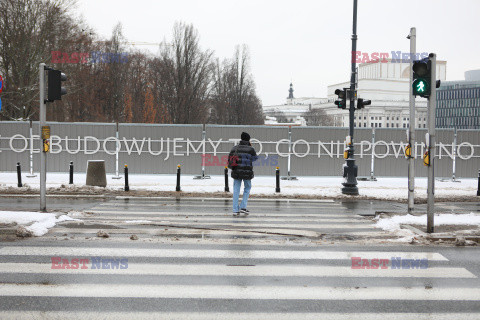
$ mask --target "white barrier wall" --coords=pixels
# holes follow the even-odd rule
[[[67,172],[70,161],[74,161],[76,172],[85,172],[87,160],[105,160],[107,172],[115,173],[117,162],[121,173],[124,165],[128,164],[131,173],[156,173],[163,174],[174,173],[178,164],[182,164],[182,172],[188,174],[201,174],[203,165],[206,174],[222,174],[227,154],[238,140],[243,130],[251,135],[253,145],[261,157],[255,168],[256,175],[273,175],[277,165],[284,176],[287,172],[289,156],[291,174],[297,176],[338,176],[342,174],[344,143],[348,128],[326,127],[285,127],[251,126],[125,124],[117,124],[95,123],[48,123],[51,127],[51,151],[48,157],[48,172]],[[406,144],[406,133],[404,129],[382,129],[358,128],[355,132],[355,153],[360,176],[370,176],[373,167],[375,176],[407,176],[407,167],[404,152]],[[480,168],[480,130],[460,130],[456,133],[452,130],[437,130],[436,177],[452,177],[455,158],[456,177],[476,177]],[[40,146],[38,122],[32,124],[33,135],[30,135],[30,122],[0,122],[0,171],[15,171],[17,162],[21,162],[23,171],[29,171],[31,153],[33,155],[33,171],[38,171]],[[416,130],[417,142],[414,149],[417,160],[416,176],[426,176],[427,171],[421,160],[425,147],[425,130]]]

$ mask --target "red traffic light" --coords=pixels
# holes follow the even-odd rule
[[[367,100],[362,98],[358,98],[357,103],[357,109],[363,109],[365,106],[370,105],[371,105],[371,100]]]
[[[427,61],[422,60],[418,60],[413,62],[413,66],[412,68],[414,73],[418,75],[419,76],[425,76],[428,72],[429,67],[428,69]]]
[[[49,70],[48,71],[48,102],[52,102],[56,100],[61,100],[61,96],[67,94],[66,88],[62,87],[62,82],[67,80],[67,78],[65,74],[58,70],[51,69]]]
[[[338,98],[339,99],[334,102],[337,107],[342,109],[346,109],[347,102],[346,101],[346,94],[347,90],[345,87],[344,90],[337,89],[336,88],[335,93],[338,97]]]
[[[345,97],[345,92],[344,90],[336,89],[335,92],[336,96],[337,94],[340,99],[346,98]]]

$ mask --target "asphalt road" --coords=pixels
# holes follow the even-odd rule
[[[387,212],[406,212],[407,205],[403,203],[399,203],[391,201],[365,200],[337,200],[336,202],[342,205],[345,210],[354,211],[359,214],[372,214],[376,211]],[[85,210],[93,207],[97,205],[111,200],[111,198],[105,198],[92,196],[72,197],[73,198],[55,196],[57,197],[47,197],[47,210],[61,211],[78,210]],[[0,210],[7,210],[24,211],[28,210],[35,211],[39,211],[39,197],[35,196],[22,197],[14,196],[0,196]],[[440,202],[435,205],[439,212],[452,212],[461,213],[480,212],[480,202]],[[426,204],[415,204],[415,210],[418,214],[426,212]],[[271,201],[272,208],[281,207],[286,201],[279,200],[277,201]],[[179,207],[182,203],[187,203],[193,201],[188,199],[174,200]],[[223,201],[227,212],[230,208],[231,201],[227,199]]]
[[[385,231],[373,228],[374,223],[370,218],[379,210],[400,210],[398,204],[390,202],[357,201],[359,202],[324,200],[313,201],[293,200],[289,201],[265,200],[251,200],[248,206],[251,212],[249,216],[242,215],[238,217],[232,217],[231,199],[183,199],[179,200],[168,198],[128,199],[118,198],[112,200],[97,202],[93,206],[84,200],[74,200],[70,209],[65,209],[67,199],[57,200],[49,208],[56,206],[55,210],[76,211],[74,218],[79,218],[80,222],[68,222],[62,223],[51,229],[46,237],[59,238],[65,235],[71,237],[94,238],[100,229],[107,231],[112,239],[122,239],[134,234],[142,239],[181,238],[193,238],[225,240],[241,238],[250,240],[261,239],[295,239],[302,238],[316,240],[366,239],[372,237],[391,237]],[[28,205],[32,205],[32,199],[28,199]]]
[[[31,241],[4,243],[0,246],[0,318],[82,318],[121,319],[125,318],[198,319],[378,319],[382,316],[391,319],[439,319],[478,319],[480,315],[480,261],[477,248],[442,248],[403,246],[346,246],[258,245],[248,244],[162,243],[82,241]],[[385,259],[393,257],[421,259],[428,259],[428,269],[352,269],[351,256]],[[128,269],[93,269],[92,257],[128,259]],[[52,269],[52,257],[60,257],[71,262],[73,258],[88,259],[87,269]]]
[[[378,211],[402,210],[401,205],[388,202],[303,202],[251,201],[249,207],[252,212],[249,217],[231,217],[229,200],[195,200],[139,199],[101,201],[93,199],[85,200],[51,199],[48,206],[57,210],[86,211],[78,216],[81,223],[57,225],[44,237],[0,243],[0,319],[49,319],[80,318],[103,319],[410,319],[480,319],[480,255],[477,247],[450,247],[397,244],[370,245],[331,241],[340,235],[354,237],[381,232],[374,229],[368,217],[357,216]],[[10,206],[34,211],[36,199],[2,202],[0,211]],[[352,268],[354,257],[363,259],[360,265],[368,266],[383,259],[386,268]],[[410,268],[412,261],[393,266],[393,262],[406,259],[429,264],[427,268]],[[94,235],[102,227],[110,234],[109,238],[99,238]],[[133,241],[129,238],[134,230],[140,240]]]

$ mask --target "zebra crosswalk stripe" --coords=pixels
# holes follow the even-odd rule
[[[432,288],[427,290],[423,287],[381,287],[363,288],[343,287],[267,286],[206,285],[147,285],[125,284],[57,284],[53,285],[35,284],[8,284],[2,283],[0,287],[0,291],[3,296],[25,296],[58,297],[134,298],[171,298],[194,299],[262,299],[289,300],[409,300],[438,301],[442,300],[451,301],[480,301],[480,291],[476,288]]]
[[[138,209],[134,210],[128,210],[123,211],[119,208],[114,210],[108,209],[103,209],[94,208],[86,210],[86,212],[97,214],[107,213],[108,214],[118,214],[119,216],[126,215],[143,215],[147,216],[151,215],[158,216],[207,216],[220,217],[231,216],[232,212],[228,211],[228,212],[199,211],[195,212],[191,211],[181,212],[158,210],[139,211]],[[353,217],[348,215],[331,214],[327,214],[301,213],[280,213],[264,211],[259,211],[257,212],[252,212],[249,217],[296,217],[321,218],[337,218],[342,217],[346,218]]]
[[[215,249],[209,250],[187,249],[170,249],[122,248],[96,248],[74,247],[48,247],[26,246],[6,246],[0,249],[0,255],[47,256],[108,256],[112,257],[116,256],[127,257],[169,257],[202,258],[259,259],[275,259],[296,260],[304,259],[309,260],[313,259],[324,260],[349,260],[353,257],[361,257],[367,259],[390,259],[393,257],[402,257],[402,259],[427,259],[430,261],[447,261],[449,260],[439,253],[429,252],[395,252],[373,251],[316,251],[286,250],[223,250]]]
[[[432,267],[424,269],[415,268],[407,269],[394,269],[390,268],[382,269],[352,269],[351,267],[339,266],[284,265],[257,265],[253,266],[216,264],[149,264],[129,263],[127,269],[104,269],[100,268],[76,269],[53,269],[51,263],[0,263],[0,274],[16,273],[47,274],[106,274],[129,275],[184,276],[240,276],[245,277],[249,276],[272,277],[292,276],[299,277],[367,277],[384,278],[388,277],[395,278],[478,278],[464,268],[440,267]]]
[[[198,227],[193,226],[189,227],[188,226],[176,228],[174,224],[165,226],[168,230],[158,228],[147,228],[137,229],[133,228],[123,229],[112,229],[108,230],[109,235],[127,235],[135,234],[140,235],[142,234],[158,236],[165,236],[174,235],[180,237],[187,237],[193,235],[218,235],[224,235],[230,237],[252,235],[289,236],[312,237],[319,237],[319,233],[312,231],[296,229],[284,229],[272,228],[268,229],[264,228],[251,228],[237,229],[219,226],[217,229],[198,226]],[[51,231],[50,235],[57,234],[57,235],[70,234],[92,235],[98,233],[98,228],[88,229],[90,228],[56,228]]]
[[[257,224],[237,222],[191,222],[186,221],[180,222],[174,222],[166,220],[162,220],[154,222],[163,226],[196,226],[208,226],[217,227],[221,226],[238,227],[244,227],[253,229],[258,228],[273,228],[282,229],[283,226],[285,230],[286,229],[304,228],[311,229],[364,229],[369,227],[368,225],[360,224],[352,224],[348,225],[344,224],[317,224],[311,223],[307,225],[303,224],[295,224],[291,223],[282,225],[283,224],[270,224],[272,223]]]
[[[240,313],[216,312],[201,313],[195,312],[102,312],[74,311],[75,318],[82,319],[126,320],[136,319],[153,320],[161,319],[164,320],[182,320],[186,319],[193,320],[261,320],[269,319],[284,320],[300,319],[305,320],[316,320],[320,319],[325,320],[383,320],[387,319],[404,320],[452,320],[453,315],[455,319],[468,320],[478,320],[480,314],[462,313],[430,313],[425,314],[419,313],[358,313],[354,314],[350,313],[304,313],[300,312],[296,313],[260,313],[256,312]],[[72,318],[72,312],[58,311],[0,311],[0,318],[5,319],[41,319],[62,320]]]
[[[335,223],[348,225],[353,223],[366,225],[371,224],[371,221],[358,219],[358,220],[350,218],[348,219],[319,218],[306,219],[302,217],[289,217],[286,219],[281,219],[278,217],[264,217],[248,216],[248,222],[262,223],[275,222],[282,223],[305,222],[305,224],[309,224],[313,222],[318,223]],[[222,221],[231,222],[234,218],[230,215],[226,216],[196,216],[192,217],[184,216],[170,216],[157,215],[153,216],[148,216],[141,220],[156,221],[156,222],[161,221],[190,222],[215,222]],[[93,219],[97,221],[111,221],[122,222],[132,220],[138,220],[138,216],[125,214],[107,215],[103,214],[96,217],[88,216],[84,216],[87,218]]]
[[[8,245],[0,248],[0,255],[4,261],[0,263],[0,300],[7,301],[9,308],[4,310],[0,308],[0,318],[15,319],[45,318],[52,319],[78,318],[125,319],[139,318],[146,319],[191,319],[196,320],[219,319],[245,320],[260,319],[328,319],[332,320],[361,319],[452,319],[450,313],[405,313],[393,312],[373,313],[368,303],[436,303],[463,303],[472,305],[480,300],[480,290],[474,287],[446,286],[425,286],[425,278],[437,284],[446,280],[454,280],[463,283],[476,280],[476,275],[464,268],[444,265],[449,260],[438,252],[363,251],[336,251],[332,248],[266,248],[261,245],[250,245],[246,248],[219,245],[205,249],[202,244],[190,245],[185,249],[162,247],[141,248],[135,243],[133,247],[86,247],[86,241],[72,246],[30,246]],[[90,263],[88,269],[53,269],[49,259],[55,256],[70,258],[75,257],[114,257],[129,258],[127,269],[93,269]],[[435,264],[424,269],[352,269],[349,262],[353,256],[367,259],[400,257],[404,259],[427,259]],[[261,303],[267,302],[280,304],[315,303],[346,305],[360,302],[365,306],[360,313],[321,313],[319,308],[313,308],[311,314],[288,309],[281,313],[268,313]],[[111,307],[118,303],[130,303],[137,308],[149,299],[157,299],[168,308],[134,312],[119,312]],[[69,298],[82,304],[97,300],[100,305],[106,299],[108,307],[95,310],[86,309],[76,310],[67,303],[62,306],[61,301]],[[17,310],[24,307],[20,301],[34,301],[39,300],[37,306],[47,302],[52,305],[58,302],[57,311]],[[233,305],[245,300],[245,305],[257,305],[259,310],[235,311]],[[455,313],[456,319],[478,319],[478,313]],[[184,306],[179,312],[172,312],[171,308],[178,303]],[[201,261],[187,262],[176,258],[201,258]],[[216,307],[207,310],[206,305],[214,302]],[[20,283],[12,283],[5,279],[20,279]],[[398,285],[401,278],[406,279],[405,286]],[[315,260],[323,261],[305,263],[301,260]],[[16,262],[17,256],[24,256],[21,262]],[[33,257],[41,263],[29,262]],[[170,260],[155,260],[158,258],[174,258]],[[200,311],[195,309],[199,304],[203,307]],[[149,258],[149,264],[143,258]],[[339,307],[335,310],[345,310]]]

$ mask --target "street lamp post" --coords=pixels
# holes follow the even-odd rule
[[[415,171],[415,156],[416,158],[415,149],[415,127],[416,129],[415,97],[413,94],[413,87],[409,85],[409,106],[410,122],[408,130],[408,143],[411,149],[414,153],[408,157],[408,214],[412,214],[414,211],[414,203]],[[409,36],[407,37],[410,41],[410,83],[413,83],[413,58],[416,53],[416,27],[411,27]]]
[[[358,195],[357,178],[357,166],[355,165],[354,152],[354,124],[355,102],[356,73],[356,63],[354,56],[356,49],[357,33],[356,35],[357,19],[357,0],[354,0],[353,13],[352,55],[350,88],[348,98],[350,99],[349,118],[349,128],[350,142],[348,145],[348,156],[346,160],[346,164],[344,166],[344,175],[345,181],[341,184],[343,185],[342,192],[343,194],[352,195]]]

